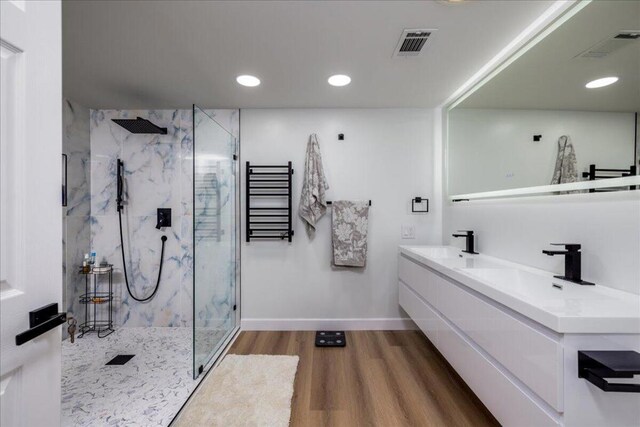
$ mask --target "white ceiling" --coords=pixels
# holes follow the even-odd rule
[[[499,108],[635,112],[640,111],[640,39],[604,58],[575,58],[580,54],[596,44],[617,34],[621,31],[640,30],[640,0],[626,1],[598,1],[592,2],[517,60],[460,104],[461,108]],[[618,76],[621,80],[610,86],[597,89],[588,89],[584,87],[588,81],[607,76]]]
[[[547,8],[553,1],[470,1],[454,4],[436,1],[261,1],[188,2],[181,1],[64,1],[63,6],[63,64],[64,96],[92,108],[186,108],[195,103],[204,107],[434,107],[441,103]],[[391,58],[404,28],[438,29],[419,58]],[[238,74],[253,74],[262,79],[262,86],[244,89],[234,82]],[[349,74],[353,79],[349,87],[335,88],[327,85],[327,77],[337,73]]]

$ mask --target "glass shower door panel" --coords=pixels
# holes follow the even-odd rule
[[[236,148],[236,139],[203,110],[194,105],[193,112],[193,124],[194,128],[193,151],[194,155],[193,172],[194,191],[193,204],[194,279],[193,300],[193,339],[194,379],[198,376],[201,370],[210,360],[236,326],[235,304],[236,294],[236,204],[237,173],[234,155]]]

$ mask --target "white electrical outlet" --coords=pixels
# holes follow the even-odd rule
[[[415,239],[415,227],[412,225],[402,225],[401,228],[401,238],[404,239]]]

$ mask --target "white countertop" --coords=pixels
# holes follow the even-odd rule
[[[553,273],[481,254],[477,255],[464,254],[458,248],[439,246],[400,246],[399,250],[401,254],[430,268],[543,325],[558,333],[640,333],[640,295],[622,291],[599,285],[591,286],[581,285],[555,278]],[[562,289],[552,286],[559,285]]]

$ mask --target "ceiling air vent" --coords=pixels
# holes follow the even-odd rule
[[[601,41],[575,57],[586,58],[604,58],[618,50],[630,44],[640,40],[640,31],[621,31],[613,36]]]
[[[394,56],[415,56],[420,55],[427,41],[432,35],[435,30],[419,29],[405,29],[402,34],[394,52]]]

